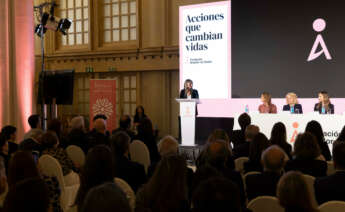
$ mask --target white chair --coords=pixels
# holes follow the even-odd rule
[[[128,183],[122,179],[118,178],[114,178],[114,181],[126,195],[129,202],[129,204],[133,212],[135,209],[136,197],[135,193]]]
[[[75,164],[79,164],[81,168],[84,165],[85,161],[85,154],[82,149],[78,146],[74,145],[71,145],[66,148],[66,151],[69,157]]]
[[[137,162],[143,165],[145,169],[146,174],[148,169],[148,168],[150,165],[150,155],[149,151],[147,147],[143,142],[138,140],[134,140],[130,145],[129,149],[130,153],[131,160],[135,162]]]
[[[327,161],[327,176],[334,174],[336,172],[335,169],[333,161]]]
[[[343,201],[328,201],[330,202],[323,203],[319,208],[320,212],[344,212],[345,210],[345,202]]]
[[[286,211],[280,206],[279,201],[276,197],[270,196],[261,196],[252,200],[248,203],[247,208],[251,210],[253,212],[267,212],[271,211],[278,212],[282,212]]]
[[[45,154],[46,155],[42,155],[39,159],[39,163],[40,169],[44,175],[51,177],[55,177],[58,179],[61,191],[61,197],[60,202],[62,207],[64,211],[68,211],[69,207],[71,207],[74,203],[76,195],[80,185],[78,184],[70,186],[66,186],[65,183],[63,174],[61,166],[57,160],[53,157]]]
[[[235,170],[241,172],[239,173],[243,173],[244,171],[244,163],[248,161],[250,159],[247,157],[241,157],[236,159],[235,160]]]
[[[314,187],[315,177],[309,175],[303,174],[303,176],[307,184],[308,189],[311,196],[310,197],[312,204],[316,209],[318,206],[318,204],[316,200]]]

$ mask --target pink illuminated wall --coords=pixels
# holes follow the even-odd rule
[[[15,52],[16,50],[15,59],[15,70],[17,110],[16,116],[16,120],[18,132],[21,130],[25,132],[25,131],[29,130],[29,126],[27,122],[27,118],[32,114],[33,86],[34,80],[34,35],[33,31],[34,27],[33,8],[33,1],[14,0],[15,4],[14,6],[15,12]]]
[[[13,125],[17,127],[17,141],[21,141],[23,135],[29,128],[27,121],[28,117],[32,114],[33,106],[34,64],[34,35],[33,30],[34,26],[33,19],[33,1],[25,0],[0,0],[0,90],[0,128],[6,125]]]

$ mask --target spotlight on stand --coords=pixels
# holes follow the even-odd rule
[[[54,16],[54,9],[56,5],[54,1],[53,3],[45,3],[37,7],[38,8],[39,8],[41,13],[40,16],[40,24],[36,25],[35,29],[35,33],[39,36],[41,37],[42,33],[42,29],[43,31],[43,35],[47,30],[47,29],[55,31],[59,31],[64,35],[66,35],[68,30],[71,26],[72,22],[69,20],[65,18],[61,18]],[[43,12],[42,8],[47,6],[51,5],[50,12],[51,13]]]

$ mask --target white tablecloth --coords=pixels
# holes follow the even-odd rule
[[[326,115],[314,113],[304,114],[290,114],[286,113],[274,114],[268,114],[250,113],[252,124],[259,126],[261,132],[265,134],[270,139],[270,134],[274,124],[278,122],[281,122],[285,124],[287,131],[287,139],[289,143],[293,145],[295,139],[297,134],[305,131],[306,126],[308,122],[314,120],[318,121],[321,125],[324,132],[325,138],[331,150],[333,141],[336,140],[345,124],[345,116],[336,114],[332,115],[328,114]],[[239,115],[237,115],[234,120],[234,130],[240,129],[238,122]]]

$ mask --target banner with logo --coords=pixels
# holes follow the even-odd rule
[[[111,131],[116,128],[116,80],[100,80],[90,80],[90,128],[93,129],[93,124],[92,120],[95,115],[102,114],[107,117],[107,131]]]

